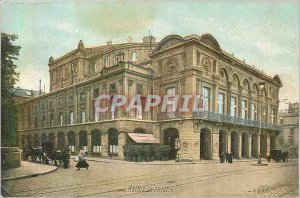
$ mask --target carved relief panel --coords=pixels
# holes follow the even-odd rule
[[[206,55],[202,53],[198,53],[198,58],[197,62],[199,67],[205,71],[208,72],[212,73],[212,72],[216,71],[216,60],[213,59],[213,58]]]

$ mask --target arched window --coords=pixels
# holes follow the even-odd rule
[[[75,152],[75,133],[73,131],[69,131],[71,132],[68,132],[68,143],[69,149],[72,151],[70,152]]]
[[[87,136],[87,132],[85,131],[80,131],[79,136],[79,146],[81,146],[85,152],[88,152],[88,148],[87,144],[88,146]]]
[[[34,147],[40,146],[39,145],[39,138],[38,134],[35,134],[34,137]]]
[[[101,153],[101,134],[100,130],[96,130],[98,129],[94,130],[93,130],[91,134],[92,149],[93,153]]]
[[[46,134],[42,134],[41,137],[41,143],[45,143],[47,140]]]
[[[65,139],[64,134],[63,132],[59,132],[57,137],[57,141],[58,149],[60,150],[64,149],[65,145],[64,146],[65,142],[64,144],[64,137]]]
[[[109,129],[108,132],[108,136],[109,152],[110,156],[117,155],[118,155],[118,138],[119,132],[115,129]]]

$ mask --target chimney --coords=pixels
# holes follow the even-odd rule
[[[127,39],[127,43],[132,43],[132,39],[130,35]]]
[[[108,41],[107,40],[107,45],[112,45],[112,41],[110,37]]]
[[[42,93],[41,84],[41,78],[39,81],[39,95],[43,94]]]

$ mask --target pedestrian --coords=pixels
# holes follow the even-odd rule
[[[230,153],[226,152],[226,163],[229,162],[229,154]]]
[[[82,147],[79,147],[79,151],[80,149],[78,157],[79,160],[75,167],[79,168],[76,170],[80,170],[80,168],[84,168],[88,169],[89,165],[86,161],[85,158],[86,155],[85,152],[84,152]]]
[[[231,152],[229,155],[229,157],[228,162],[231,163],[233,163],[233,156]]]
[[[62,152],[62,156],[61,156],[63,164],[64,169],[68,168],[69,166],[69,161],[70,163],[69,159],[70,157],[68,149],[66,149]]]

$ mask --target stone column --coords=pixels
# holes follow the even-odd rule
[[[252,135],[250,132],[248,135],[248,157],[252,157],[252,152],[251,154],[252,146]]]
[[[242,158],[242,134],[239,133],[238,136],[238,157],[241,158]]]
[[[218,133],[214,133],[212,136],[213,140],[212,138],[212,151],[213,149],[212,157],[214,160],[218,160],[219,158],[219,135]]]
[[[79,133],[75,134],[75,154],[77,150],[78,150],[79,146],[79,134],[77,134]]]
[[[108,157],[109,152],[108,143],[108,135],[109,134],[105,133],[103,135],[102,133],[101,142],[101,146],[102,144],[101,151],[101,155],[104,157]]]
[[[118,138],[118,158],[123,159],[125,158],[123,151],[124,150],[123,147],[125,144],[125,133],[121,133],[120,131]]]
[[[257,156],[258,154],[257,158],[261,153],[260,151],[261,145],[260,144],[260,140],[261,136],[260,138],[261,134],[262,133],[258,133],[257,138]]]
[[[226,134],[227,138],[227,152],[230,153],[231,151],[231,134],[229,133]]]
[[[267,155],[271,154],[270,153],[270,133],[268,132],[266,133],[267,143]]]
[[[192,62],[193,60],[192,65],[195,66],[197,65],[197,49],[194,45],[192,51],[193,53]]]
[[[54,134],[54,144],[53,147],[55,151],[56,149],[57,151],[58,147],[57,144],[58,146],[57,141],[58,141],[57,134]]]
[[[92,153],[92,149],[91,138],[91,133],[88,133],[87,136],[87,142],[88,146],[87,144],[88,148],[88,153],[92,154],[90,153]]]
[[[69,148],[68,145],[68,137],[66,133],[64,136],[64,144],[65,148]]]

